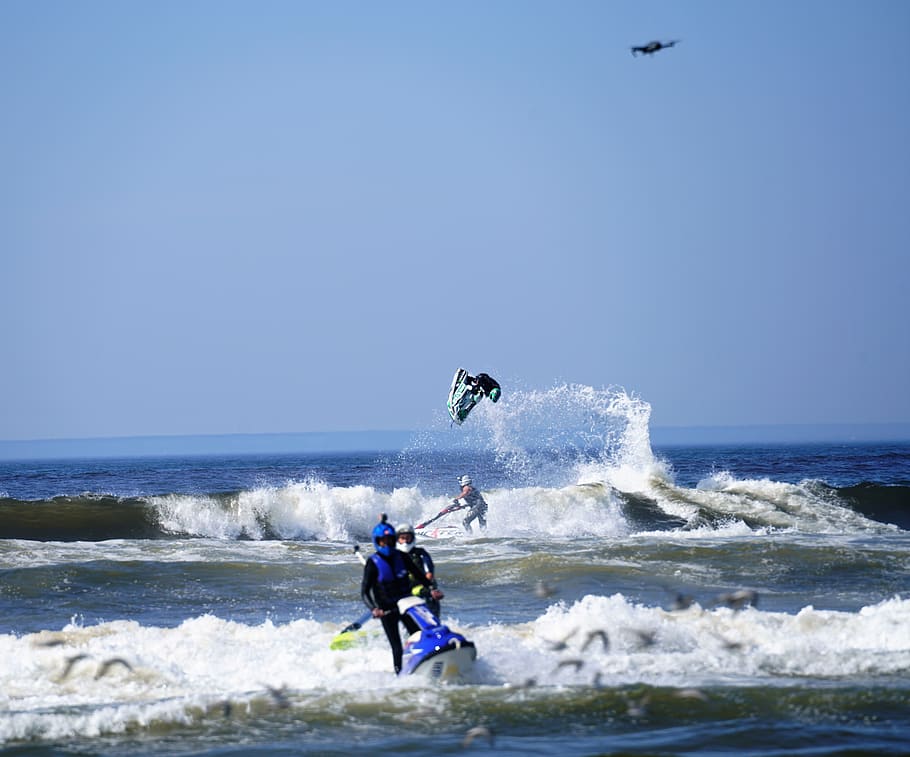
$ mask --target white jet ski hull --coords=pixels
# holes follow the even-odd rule
[[[464,535],[465,531],[461,526],[443,525],[441,526],[428,526],[422,529],[415,530],[416,535],[422,538],[438,539],[451,538]]]
[[[477,654],[474,644],[459,633],[453,631],[439,621],[426,605],[423,599],[410,595],[399,600],[397,604],[400,613],[407,616],[416,623],[419,629],[410,636],[405,646],[400,675],[417,675],[444,682],[462,680],[472,671]]]
[[[427,658],[412,670],[411,675],[424,677],[443,682],[464,680],[472,672],[476,658],[476,650],[473,644],[469,642],[458,647],[452,647]]]

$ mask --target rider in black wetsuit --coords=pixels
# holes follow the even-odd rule
[[[395,530],[383,517],[383,521],[373,529],[373,541],[376,551],[365,563],[361,589],[361,595],[366,606],[372,610],[373,617],[380,619],[392,650],[394,667],[396,674],[401,670],[403,650],[398,623],[403,622],[409,634],[419,631],[416,623],[409,616],[400,614],[396,603],[400,599],[411,595],[410,584],[411,577],[430,590],[431,597],[437,600],[443,598],[443,592],[431,587],[430,583],[421,571],[402,553],[395,549]]]
[[[501,387],[497,381],[485,373],[480,373],[475,377],[468,376],[466,380],[472,385],[472,393],[477,394],[478,390],[484,395],[490,398],[493,403],[497,402],[501,395]]]
[[[440,617],[440,602],[432,596],[432,589],[438,589],[438,585],[434,577],[434,564],[429,552],[425,549],[415,545],[416,537],[414,529],[410,524],[402,524],[396,529],[397,543],[397,549],[408,557],[423,574],[430,583],[429,589],[421,585],[412,578],[410,582],[411,586],[411,593],[424,599],[429,610],[438,618]]]

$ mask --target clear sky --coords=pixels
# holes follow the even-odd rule
[[[584,1],[406,2],[0,0],[0,398],[0,439],[411,429],[425,427],[441,414],[454,368],[489,372],[509,389],[542,389],[563,383],[623,387],[650,402],[655,426],[910,422],[910,3],[903,0]],[[629,46],[656,39],[682,42],[653,56],[631,56]]]

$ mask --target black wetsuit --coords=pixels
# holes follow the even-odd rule
[[[501,389],[500,384],[486,373],[479,373],[474,379],[475,386],[481,389],[484,394],[489,397],[494,389]]]
[[[434,564],[430,555],[426,550],[418,546],[414,546],[406,555],[426,577],[426,573],[435,574]],[[417,596],[421,597],[425,602],[430,611],[438,618],[440,617],[440,602],[431,596],[431,590],[439,588],[435,578],[429,580],[430,587],[423,586]],[[420,583],[411,578],[410,583],[413,595],[413,588]]]
[[[411,577],[418,583],[430,589],[430,583],[413,562],[400,552],[394,549],[388,558],[377,552],[365,563],[361,589],[361,595],[366,606],[372,609],[377,607],[388,612],[380,618],[392,650],[394,667],[396,674],[401,670],[403,650],[398,622],[403,622],[410,635],[420,629],[409,616],[400,614],[397,607],[397,600],[410,595]],[[385,561],[386,566],[387,580],[381,580],[380,569],[374,560]]]

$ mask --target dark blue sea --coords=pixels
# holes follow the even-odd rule
[[[351,453],[0,461],[0,751],[5,754],[447,754],[573,755],[686,754],[821,755],[910,753],[910,443],[651,447],[648,405],[619,393],[570,388],[479,407],[446,445],[418,432],[403,449]],[[448,506],[463,472],[471,475],[489,503],[488,530],[466,534],[457,513],[439,520],[441,538],[419,537],[436,561],[445,621],[477,644],[478,660],[470,681],[446,684],[393,676],[390,651],[377,623],[369,623],[352,649],[330,650],[333,636],[363,613],[354,543],[368,549],[370,530],[384,511],[393,523],[424,521]]]

